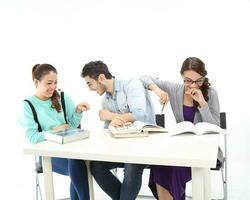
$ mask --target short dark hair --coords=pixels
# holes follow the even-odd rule
[[[111,79],[113,77],[111,73],[110,73],[108,68],[106,64],[101,61],[92,61],[88,63],[84,65],[84,66],[81,73],[81,77],[85,78],[84,77],[88,76],[93,79],[97,80],[99,75],[102,74],[104,74],[107,79]]]

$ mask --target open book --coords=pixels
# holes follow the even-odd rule
[[[56,131],[49,131],[45,132],[44,137],[47,140],[55,142],[62,144],[72,142],[78,140],[84,139],[89,137],[89,131],[87,130],[82,129],[78,128],[74,128],[76,129],[65,129],[60,131],[54,132]]]
[[[149,133],[155,133],[168,132],[167,129],[164,128],[160,126],[154,125],[156,124],[151,124],[139,121],[136,121],[132,123],[127,123],[124,127],[118,128],[112,127],[114,126],[109,126],[109,129],[112,136],[116,138],[120,138],[137,137],[144,137],[149,135]]]
[[[171,127],[170,126],[170,130],[169,134],[172,135],[177,135],[186,133],[190,133],[198,135],[208,134],[213,133],[224,133],[224,129],[214,124],[209,123],[205,122],[200,122],[194,125],[194,124],[188,121],[184,121],[176,124]]]

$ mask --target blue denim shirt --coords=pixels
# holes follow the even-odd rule
[[[102,103],[102,107],[103,109],[107,109],[112,112],[121,114],[128,113],[132,113],[132,114],[136,120],[151,123],[155,123],[155,118],[154,109],[152,101],[148,92],[144,87],[142,83],[139,79],[134,78],[129,80],[120,80],[116,78],[114,78],[114,90],[113,97],[110,93],[106,93],[105,97],[103,99]],[[104,128],[107,128],[110,121],[105,121]]]

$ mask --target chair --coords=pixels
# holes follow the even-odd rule
[[[43,198],[41,190],[40,182],[39,178],[39,174],[42,174],[43,172],[42,161],[42,157],[40,156],[35,156],[35,173],[36,189],[36,200],[39,200],[39,196],[40,198],[40,200],[44,200],[43,199]],[[65,198],[63,199],[59,199],[62,200],[70,200],[70,198]]]
[[[222,162],[218,165],[217,165],[215,169],[211,169],[214,170],[221,170],[222,179],[223,183],[223,191],[224,195],[223,200],[227,200],[228,195],[227,180],[228,180],[227,173],[228,175],[227,168],[228,170],[227,165],[227,134],[224,134],[224,149],[223,147],[224,156],[222,153]],[[225,130],[227,129],[226,118],[226,114],[225,112],[221,112],[220,115],[220,126]],[[218,159],[217,162],[218,164]]]
[[[35,184],[36,188],[36,200],[40,199],[39,198],[39,195],[41,200],[43,199],[42,196],[41,188],[39,180],[39,174],[42,173],[43,173],[41,158],[41,156],[35,156],[35,176],[36,186]]]
[[[211,168],[211,170],[216,170],[216,171],[220,170],[221,171],[221,175],[223,187],[223,198],[216,200],[227,200],[228,195],[227,180],[228,179],[227,174],[228,174],[227,169],[227,134],[224,134],[223,143],[223,149],[222,151],[220,147],[218,150],[218,156],[216,166],[215,168]],[[220,125],[222,129],[226,130],[227,126],[226,121],[226,114],[225,112],[221,112],[220,115]],[[186,195],[187,198],[192,198],[192,196],[190,196]]]

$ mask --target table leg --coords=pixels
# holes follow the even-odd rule
[[[192,192],[193,200],[211,200],[211,173],[210,168],[192,168]]]
[[[46,200],[53,200],[55,199],[54,194],[53,178],[52,169],[51,161],[51,157],[44,157],[43,155],[43,174],[44,178],[45,192]]]
[[[203,174],[203,170],[204,169],[200,168],[193,167],[192,170],[192,194],[193,198],[191,199],[196,200],[204,200],[204,195]]]
[[[91,174],[90,165],[90,161],[85,161],[86,163],[87,168],[88,178],[89,190],[90,200],[94,200],[94,189],[93,182],[93,178]]]
[[[205,168],[203,169],[204,185],[204,199],[207,200],[211,200],[211,173],[210,168]]]

